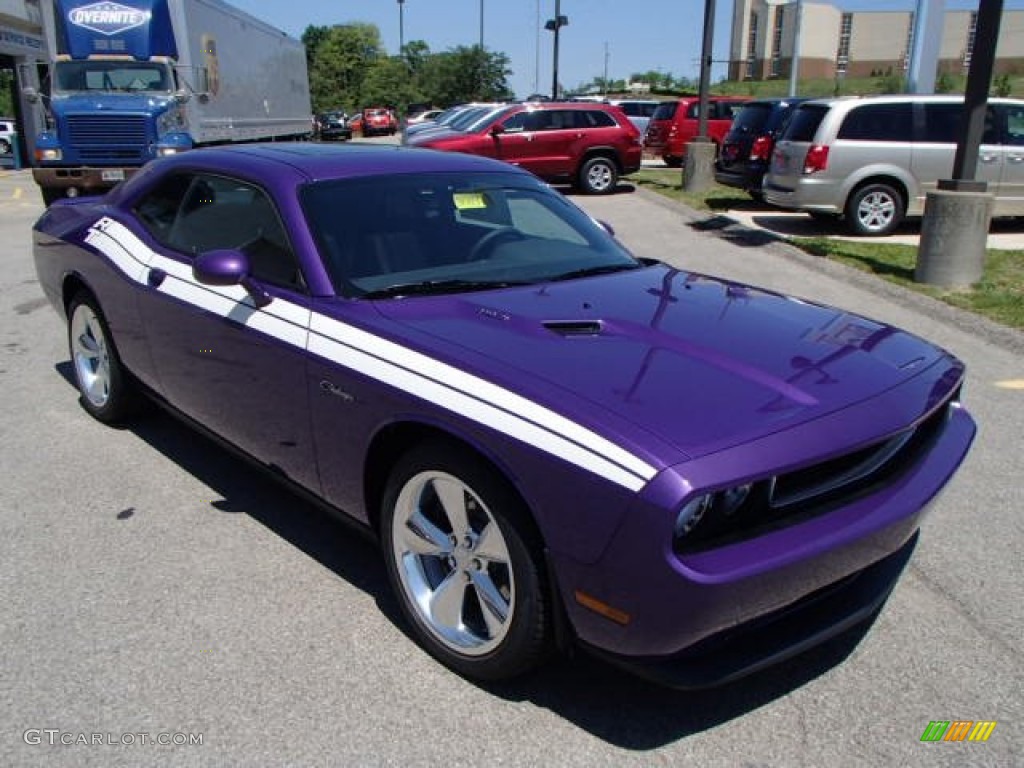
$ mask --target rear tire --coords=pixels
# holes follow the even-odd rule
[[[613,159],[603,156],[595,156],[585,161],[578,172],[578,184],[583,193],[596,195],[603,194],[609,194],[615,190],[618,180],[618,170]]]
[[[0,138],[0,154],[10,154],[12,150],[12,146],[10,142],[6,139]]]
[[[891,185],[880,183],[869,183],[853,192],[847,202],[845,210],[845,217],[848,228],[852,234],[863,236],[884,236],[894,231],[903,220],[905,207],[901,194]]]
[[[75,294],[68,307],[68,334],[69,350],[81,404],[90,415],[103,423],[114,424],[122,422],[135,413],[139,408],[141,397],[129,375],[122,364],[107,323],[94,297],[86,291]]]
[[[389,579],[416,640],[436,659],[463,676],[479,680],[501,680],[519,675],[538,665],[550,648],[551,621],[542,548],[521,504],[504,479],[474,453],[455,445],[440,441],[421,444],[399,459],[386,485],[379,528]]]

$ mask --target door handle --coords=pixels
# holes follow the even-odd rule
[[[1013,163],[1018,164],[1024,163],[1024,155],[1012,155],[1008,157],[1009,161]]]
[[[166,271],[156,268],[150,270],[147,276],[147,284],[153,288],[158,288],[163,282],[167,275]]]
[[[979,162],[988,163],[992,163],[997,161],[998,156],[994,154],[983,154],[979,156]]]

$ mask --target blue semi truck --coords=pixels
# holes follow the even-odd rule
[[[101,192],[133,173],[151,159],[205,145],[307,137],[311,129],[311,111],[305,49],[300,41],[219,0],[55,0],[46,10],[52,53],[48,93],[25,92],[28,99],[46,107],[48,130],[36,137],[33,174],[47,205],[58,197]]]

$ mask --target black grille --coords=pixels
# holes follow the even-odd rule
[[[69,146],[78,151],[83,160],[128,160],[141,158],[147,145],[147,121],[145,116],[95,114],[69,116],[67,120]]]
[[[935,442],[947,422],[954,396],[917,425],[888,439],[822,462],[754,482],[743,502],[727,516],[715,506],[692,532],[675,542],[679,553],[702,551],[753,538],[769,531],[790,526],[824,514],[880,489],[917,463]]]

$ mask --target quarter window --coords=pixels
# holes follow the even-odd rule
[[[136,213],[155,239],[170,248],[189,257],[208,251],[222,249],[237,249],[248,255],[252,275],[255,279],[283,287],[301,288],[303,284],[295,257],[276,210],[266,193],[251,184],[227,177],[204,174],[183,174],[168,177],[136,205]]]

